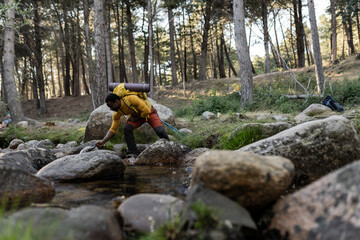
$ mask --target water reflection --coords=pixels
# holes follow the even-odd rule
[[[110,179],[87,182],[63,183],[55,183],[56,195],[48,205],[67,208],[76,207],[85,204],[93,204],[109,208],[113,208],[113,199],[116,197],[123,196],[127,197],[139,193],[156,193],[167,194],[184,199],[189,181],[189,173],[188,169],[182,168],[167,167],[133,166],[127,166],[123,178]]]

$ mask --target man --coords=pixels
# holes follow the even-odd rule
[[[114,112],[112,118],[112,124],[110,129],[102,140],[96,143],[97,147],[101,148],[108,140],[114,136],[119,126],[121,116],[127,115],[128,117],[127,121],[124,126],[124,134],[128,149],[128,153],[127,158],[132,157],[136,158],[139,153],[136,145],[133,130],[139,127],[146,122],[151,126],[159,137],[169,140],[169,138],[155,109],[148,100],[144,100],[136,95],[130,95],[120,98],[117,94],[111,93],[106,97],[105,101],[108,107]]]

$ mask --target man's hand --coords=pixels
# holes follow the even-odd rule
[[[96,145],[98,148],[102,148],[103,147],[105,143],[102,141],[100,141],[96,143]]]

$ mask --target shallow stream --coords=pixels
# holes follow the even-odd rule
[[[55,183],[56,196],[46,205],[67,208],[77,207],[84,204],[98,205],[107,208],[114,208],[114,199],[120,197],[129,197],[135,194],[142,193],[153,193],[168,194],[185,200],[187,188],[189,184],[189,176],[192,169],[181,167],[182,168],[177,168],[166,166],[159,167],[139,166],[127,166],[123,178],[118,178],[108,179],[85,182],[59,183]]]

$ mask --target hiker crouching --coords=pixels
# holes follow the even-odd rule
[[[155,108],[151,104],[148,100],[144,100],[140,98],[136,95],[129,95],[125,97],[121,98],[117,95],[113,93],[111,93],[106,97],[105,101],[108,107],[114,112],[112,118],[112,124],[110,129],[102,140],[96,143],[96,147],[102,148],[107,141],[114,136],[119,126],[121,117],[126,115],[128,118],[124,126],[124,135],[125,139],[128,149],[128,153],[127,157],[136,157],[139,153],[135,141],[133,130],[139,127],[146,122],[151,126],[159,137],[169,140],[169,138],[164,128]]]

